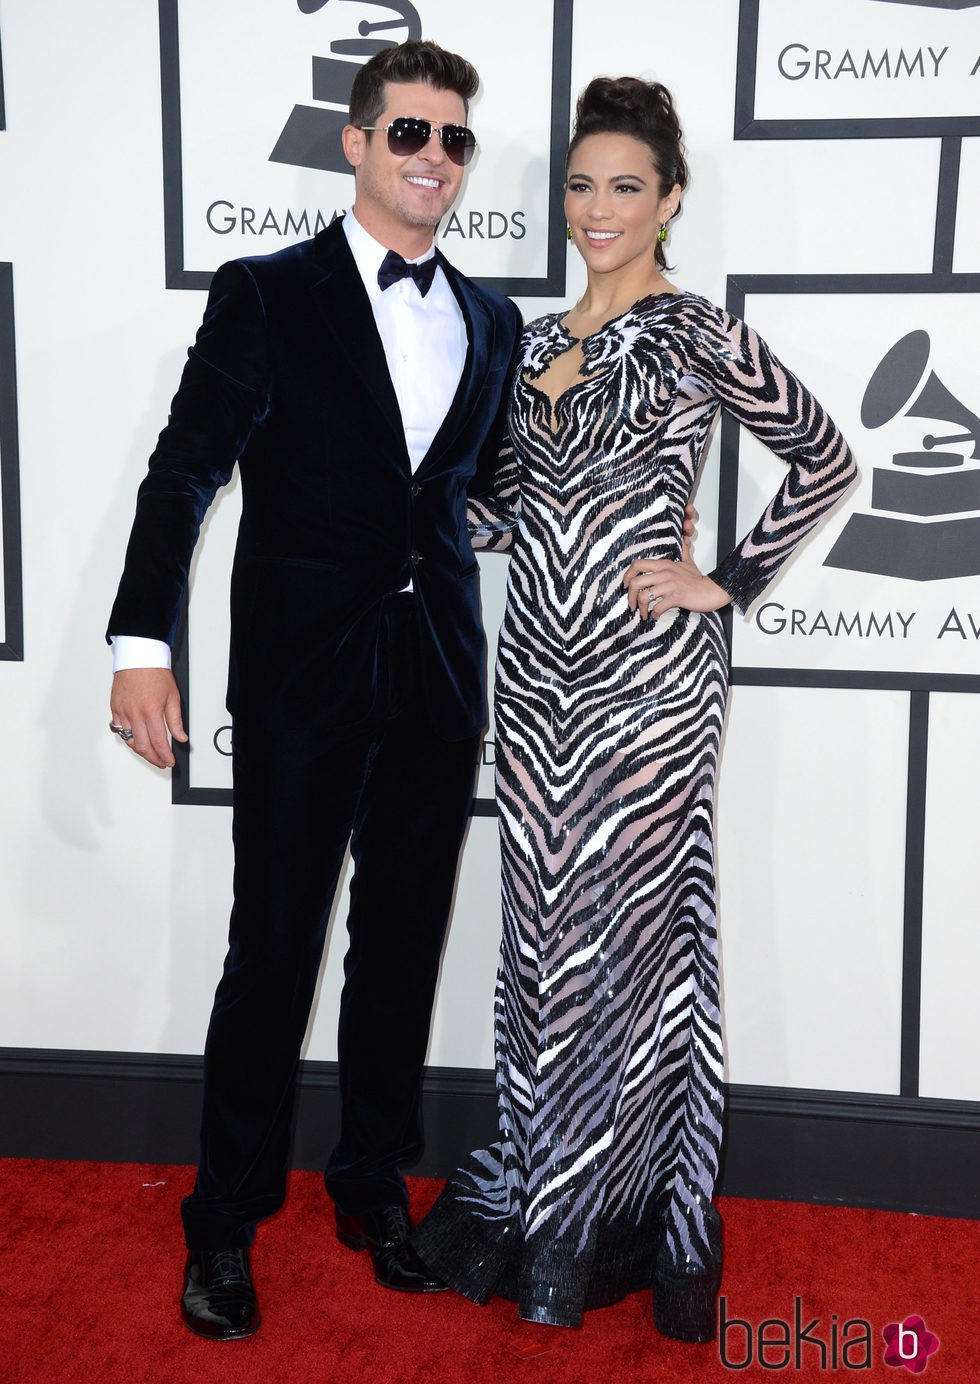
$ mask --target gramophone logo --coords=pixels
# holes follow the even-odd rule
[[[980,441],[980,418],[929,369],[931,342],[926,330],[914,330],[897,341],[885,355],[869,381],[862,403],[861,422],[868,430],[886,429],[883,438],[898,438],[905,430],[904,420],[926,420],[934,425],[915,432],[919,445],[905,451],[898,442],[889,460],[873,467],[872,512],[852,515],[826,560],[827,566],[921,582],[980,575],[980,464]]]
[[[368,4],[387,12],[387,17],[376,21],[362,20],[357,27],[358,37],[335,40],[328,46],[332,57],[314,56],[312,60],[312,99],[321,105],[295,105],[270,156],[270,161],[345,174],[350,171],[342,150],[340,135],[346,123],[352,82],[359,64],[351,58],[365,60],[382,50],[405,40],[422,38],[421,19],[415,6],[406,0],[356,0],[362,6]],[[330,0],[296,0],[299,11],[311,16],[324,9]],[[351,3],[355,0],[336,0],[336,4]]]

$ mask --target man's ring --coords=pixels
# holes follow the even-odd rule
[[[134,731],[130,728],[121,728],[118,732],[122,740],[128,743],[134,739]]]

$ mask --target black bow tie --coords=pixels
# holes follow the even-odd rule
[[[411,277],[415,282],[423,298],[431,287],[437,263],[435,254],[420,264],[409,264],[403,257],[393,250],[388,250],[378,272],[378,282],[382,292],[402,278]]]

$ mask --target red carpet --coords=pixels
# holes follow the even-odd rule
[[[980,1230],[976,1223],[878,1212],[730,1199],[721,1202],[726,1234],[725,1296],[729,1315],[749,1324],[728,1329],[726,1368],[718,1343],[692,1347],[663,1339],[654,1332],[647,1293],[589,1315],[581,1331],[521,1324],[512,1304],[497,1299],[482,1310],[448,1292],[419,1299],[375,1287],[368,1258],[338,1246],[319,1176],[295,1173],[286,1209],[261,1229],[252,1260],[265,1324],[253,1339],[222,1344],[196,1339],[179,1322],[177,1302],[183,1260],[177,1203],[193,1179],[188,1168],[9,1160],[0,1162],[0,1382],[7,1384],[334,1384],[441,1384],[446,1380],[469,1384],[635,1384],[735,1379],[924,1378],[932,1384],[979,1384],[980,1372]],[[918,1314],[941,1343],[920,1375],[884,1363],[883,1327]],[[436,1182],[412,1182],[413,1211],[420,1215],[436,1195]],[[799,1297],[806,1336],[795,1363],[794,1300]],[[759,1327],[766,1318],[768,1347],[765,1366],[759,1363]],[[847,1323],[870,1323],[870,1367],[862,1344],[863,1327]],[[745,1366],[749,1330],[752,1334],[752,1362]]]

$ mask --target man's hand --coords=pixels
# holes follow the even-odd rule
[[[134,668],[120,671],[114,674],[110,699],[112,725],[134,732],[132,738],[124,737],[130,748],[153,765],[163,768],[173,767],[175,762],[169,737],[185,743],[188,738],[183,726],[178,687],[170,670],[161,668]]]

